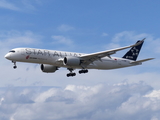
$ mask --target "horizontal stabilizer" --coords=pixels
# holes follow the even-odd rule
[[[140,63],[154,59],[155,58],[147,58],[149,59],[145,59],[136,61],[131,62],[131,64],[136,64]]]

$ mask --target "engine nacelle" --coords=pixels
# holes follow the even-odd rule
[[[52,73],[56,71],[57,70],[59,69],[55,66],[46,64],[41,64],[41,70],[44,72],[48,73]]]
[[[63,61],[63,64],[69,66],[79,66],[80,64],[80,59],[76,57],[65,57]]]

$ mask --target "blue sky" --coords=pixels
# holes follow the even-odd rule
[[[160,119],[159,112],[160,108],[159,104],[160,100],[160,63],[159,65],[160,57],[160,34],[159,30],[160,26],[159,22],[160,20],[159,8],[160,1],[156,0],[152,1],[148,0],[136,0],[132,1],[124,0],[102,0],[98,1],[94,0],[42,0],[0,0],[0,44],[1,52],[0,61],[1,70],[0,74],[1,78],[0,91],[0,108],[0,119],[5,120],[22,120],[22,115],[26,115],[28,119],[41,120],[39,119],[54,120],[71,120],[106,119],[115,120],[120,119],[124,120],[124,118],[132,120],[139,119],[152,120],[156,120]],[[10,49],[18,47],[29,47],[49,49],[87,53],[97,52],[132,44],[143,38],[146,38],[145,43],[141,51],[138,59],[150,58],[151,57],[156,58],[155,60],[149,61],[140,66],[133,67],[115,70],[104,71],[100,70],[90,70],[88,74],[82,75],[78,75],[72,78],[67,78],[66,75],[69,72],[63,68],[52,74],[46,74],[41,72],[39,65],[35,64],[21,63],[17,63],[18,67],[16,70],[12,70],[13,64],[4,58],[4,56]],[[128,50],[123,50],[113,55],[115,56],[122,57]],[[60,110],[62,114],[58,114]],[[57,109],[52,109],[56,106]]]
[[[38,41],[45,41],[45,44],[41,45],[45,48],[60,48],[56,45],[50,45],[53,41],[51,36],[55,35],[59,35],[72,40],[76,44],[78,48],[77,51],[82,51],[78,46],[83,46],[84,52],[86,52],[88,45],[92,45],[90,53],[96,48],[108,43],[113,37],[117,33],[125,31],[133,31],[138,34],[143,33],[151,34],[155,37],[158,37],[159,19],[160,21],[158,10],[159,10],[158,5],[159,1],[153,3],[149,1],[141,1],[143,2],[135,1],[111,1],[113,2],[102,0],[100,2],[94,1],[55,1],[57,0],[50,1],[29,1],[25,0],[20,2],[12,2],[14,1],[6,2],[2,1],[3,3],[8,4],[13,7],[10,9],[6,6],[1,6],[1,23],[0,27],[3,31],[14,30],[23,32],[28,31],[32,32],[35,35],[40,35],[42,38]],[[105,33],[109,36],[105,37],[102,37],[103,33]],[[57,29],[62,26],[65,26],[60,29]],[[69,49],[64,48],[65,51]],[[35,47],[39,47],[39,45]],[[100,49],[94,50],[96,51]]]

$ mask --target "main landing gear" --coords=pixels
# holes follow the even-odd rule
[[[14,65],[13,68],[16,69],[17,68],[16,63],[17,62],[13,61],[11,62],[15,64]]]
[[[67,77],[71,77],[76,76],[76,73],[72,72],[74,70],[72,68],[68,68],[68,70],[71,72],[67,74]],[[88,70],[87,69],[83,69],[79,71],[79,74],[86,73],[88,73]]]
[[[73,69],[72,68],[68,68],[68,71],[69,69],[70,73],[67,74],[67,77],[73,76],[71,77],[76,76],[76,73],[71,72],[73,71]]]
[[[79,71],[79,74],[86,73],[88,73],[88,70],[87,69],[83,69]]]

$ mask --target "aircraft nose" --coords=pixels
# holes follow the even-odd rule
[[[10,58],[10,54],[8,52],[4,57],[7,59],[9,59]]]

